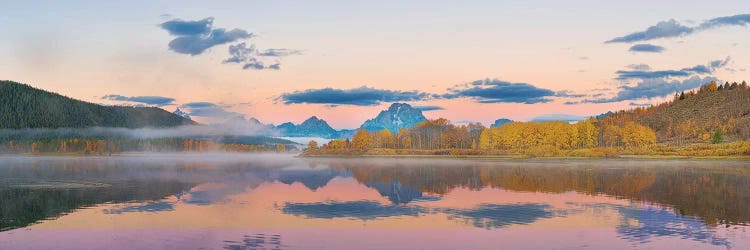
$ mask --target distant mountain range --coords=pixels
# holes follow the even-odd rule
[[[334,138],[339,138],[339,132],[331,127],[327,122],[315,116],[312,116],[300,124],[296,125],[290,122],[284,123],[276,127],[276,129],[281,135],[291,137],[311,137]]]
[[[356,129],[348,129],[336,130],[331,127],[326,121],[315,116],[313,116],[299,124],[288,122],[277,125],[263,123],[254,118],[246,120],[239,118],[228,121],[228,123],[249,125],[256,131],[270,136],[297,137],[316,137],[332,139],[345,138],[351,137],[356,131]],[[408,128],[426,120],[420,109],[415,108],[408,104],[404,103],[393,103],[387,110],[383,110],[374,118],[368,120],[361,125],[359,129],[365,129],[369,131],[379,131],[385,129],[389,130],[394,134],[403,128]]]
[[[174,127],[184,125],[199,125],[191,119],[189,114],[178,108],[172,113],[156,107],[141,107],[107,106],[77,100],[12,81],[0,81],[0,128],[70,128],[103,127],[138,128],[151,127]],[[235,135],[277,136],[292,137],[318,137],[330,139],[345,138],[351,137],[357,129],[349,129],[337,130],[331,127],[326,121],[315,116],[311,117],[299,124],[288,122],[277,125],[263,123],[255,118],[245,119],[240,117],[231,119],[220,125],[215,129]],[[427,120],[421,110],[405,103],[392,103],[388,109],[380,111],[377,116],[364,122],[358,129],[363,129],[370,131],[388,130],[395,134],[400,130],[414,126],[423,121]],[[499,119],[491,126],[498,126],[513,121],[506,119]]]
[[[110,127],[136,128],[147,127],[171,127],[183,125],[193,125],[198,124],[188,118],[154,107],[137,107],[107,106],[81,101],[12,81],[0,81],[0,128],[57,128]]]

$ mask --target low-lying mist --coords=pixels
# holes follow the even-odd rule
[[[33,140],[53,138],[105,138],[128,139],[145,139],[168,138],[180,137],[181,138],[211,138],[227,136],[278,136],[278,132],[263,126],[257,126],[250,124],[221,124],[219,125],[190,125],[168,128],[122,128],[100,127],[76,128],[57,128],[53,129],[39,128],[11,129],[0,129],[0,140]]]

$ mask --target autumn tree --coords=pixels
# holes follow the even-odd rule
[[[318,143],[314,140],[310,140],[308,144],[308,149],[317,149],[318,147]]]
[[[352,138],[352,147],[354,148],[363,150],[371,148],[373,145],[373,139],[371,135],[365,129],[361,129],[356,132]]]

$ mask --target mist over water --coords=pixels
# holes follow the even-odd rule
[[[14,248],[105,248],[109,249],[158,248],[298,249],[302,248],[351,249],[367,246],[375,248],[486,249],[501,245],[511,248],[547,248],[552,241],[560,248],[648,248],[737,249],[750,243],[747,225],[750,221],[750,170],[743,161],[659,160],[565,160],[486,160],[347,158],[299,158],[292,154],[131,154],[113,157],[0,156],[0,246]]]
[[[248,123],[238,123],[234,123],[207,125],[188,125],[169,128],[122,128],[100,127],[78,128],[59,128],[53,129],[37,128],[15,129],[0,129],[0,139],[34,139],[57,138],[69,138],[73,137],[86,138],[115,138],[138,139],[148,139],[178,137],[206,137],[229,136],[277,136],[278,132],[262,126],[258,126]]]

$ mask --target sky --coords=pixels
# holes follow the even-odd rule
[[[338,129],[357,127],[394,102],[404,102],[424,108],[427,118],[443,117],[457,123],[478,121],[488,125],[498,118],[526,121],[560,117],[584,117],[667,101],[678,91],[692,89],[713,80],[739,82],[750,78],[750,2],[745,1],[546,1],[257,1],[128,1],[124,3],[95,1],[9,1],[0,10],[0,79],[17,81],[77,99],[109,105],[157,106],[169,111],[179,108],[200,122],[212,123],[236,116],[253,117],[265,123],[301,122],[314,114]]]

